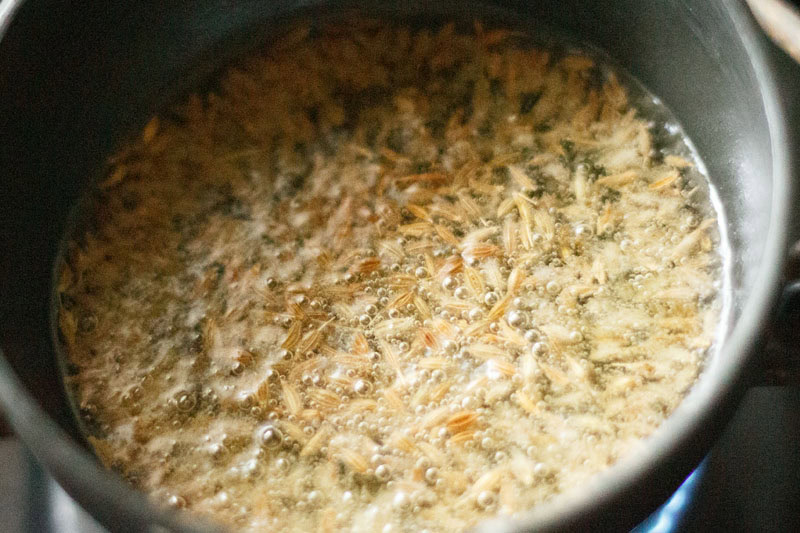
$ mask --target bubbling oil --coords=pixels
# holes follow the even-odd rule
[[[624,455],[655,430],[688,392],[719,335],[725,308],[724,227],[699,160],[662,104],[596,54],[572,47],[543,48],[515,29],[476,24],[468,31],[450,23],[433,29],[371,20],[347,24],[298,25],[266,50],[228,70],[213,93],[191,97],[170,114],[178,119],[153,118],[137,138],[112,158],[109,173],[93,193],[90,228],[69,234],[56,285],[58,340],[73,371],[65,378],[89,440],[101,461],[160,502],[197,512],[241,530],[453,531],[469,527],[488,517],[521,513],[577,486]]]

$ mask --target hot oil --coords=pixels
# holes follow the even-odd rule
[[[600,56],[539,33],[536,38],[489,24],[430,28],[348,20],[347,26],[296,26],[260,57],[243,60],[216,85],[212,96],[193,97],[173,111],[181,119],[156,118],[117,155],[96,193],[92,224],[68,236],[56,287],[58,340],[75,372],[66,379],[100,460],[159,501],[194,510],[243,529],[454,530],[498,514],[516,514],[575,487],[622,456],[657,427],[690,388],[724,323],[726,238],[699,160],[667,108]]]

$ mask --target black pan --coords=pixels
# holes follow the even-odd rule
[[[149,530],[157,524],[181,531],[202,527],[152,506],[147,499],[100,466],[81,439],[63,391],[51,341],[50,292],[53,265],[68,210],[114,148],[158,110],[188,90],[205,82],[217,68],[268,35],[287,17],[327,3],[318,1],[214,0],[159,0],[119,1],[3,0],[0,10],[0,94],[0,329],[4,356],[0,358],[0,402],[13,427],[38,458],[75,499],[111,530]],[[681,121],[706,164],[723,201],[732,248],[733,311],[731,327],[719,354],[710,361],[697,386],[665,424],[647,442],[643,454],[629,457],[594,479],[587,490],[539,507],[519,523],[488,523],[483,530],[629,528],[663,501],[708,451],[741,395],[758,360],[756,347],[781,289],[780,275],[786,246],[791,184],[789,142],[772,66],[767,58],[764,40],[742,2],[709,0],[619,1],[541,0],[496,2],[515,21],[542,23],[604,50],[666,102]],[[363,12],[390,15],[426,10],[462,16],[502,16],[495,9],[467,2],[384,3],[360,3]]]

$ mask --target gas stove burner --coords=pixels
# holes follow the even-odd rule
[[[698,488],[700,480],[706,467],[705,459],[687,478],[667,502],[657,510],[638,526],[633,529],[632,533],[665,533],[681,531],[682,526],[686,520]]]

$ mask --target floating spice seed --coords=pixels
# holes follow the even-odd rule
[[[406,207],[412,215],[416,216],[416,217],[426,221],[431,221],[431,218],[427,211],[422,207],[414,204],[407,204]]]
[[[317,454],[329,436],[329,428],[326,426],[322,426],[308,441],[300,452],[300,457],[308,457]]]
[[[359,273],[366,274],[375,271],[380,267],[381,263],[380,258],[376,257],[369,257],[360,261],[357,265],[355,271]]]
[[[449,432],[453,435],[471,429],[475,424],[478,418],[477,413],[467,410],[463,410],[456,413],[449,418],[446,423],[446,426]]]
[[[300,322],[306,319],[307,317],[306,313],[303,310],[299,302],[288,302],[288,308],[290,313],[294,317],[295,321]]]
[[[329,409],[335,409],[339,407],[342,402],[340,397],[335,393],[326,389],[312,388],[307,391],[308,397],[319,404],[320,408]]]
[[[450,437],[447,442],[449,446],[461,446],[473,440],[475,435],[475,432],[471,430],[465,430]]]
[[[418,367],[423,369],[432,370],[441,369],[446,367],[448,363],[446,359],[439,357],[431,357],[420,360],[417,364]]]
[[[367,354],[370,350],[369,344],[366,338],[362,332],[357,332],[354,336],[353,345],[353,349],[356,354]]]
[[[498,301],[487,314],[487,320],[492,321],[496,320],[502,316],[510,304],[512,298],[512,294],[508,294]]]
[[[307,334],[297,343],[297,351],[301,353],[306,353],[316,348],[322,339],[322,334],[325,328],[334,320],[332,319],[322,324],[319,328],[318,328]]]
[[[469,267],[464,267],[464,278],[470,291],[474,296],[478,296],[484,292],[485,288],[483,280],[476,269]]]
[[[340,449],[338,452],[338,459],[352,471],[359,474],[363,474],[368,470],[369,465],[366,459],[356,451],[348,449]]]
[[[595,183],[599,185],[604,185],[609,187],[618,188],[629,184],[638,179],[639,173],[634,170],[629,170],[624,172],[610,175],[599,178]]]
[[[460,246],[460,242],[450,230],[444,226],[440,225],[435,225],[434,228],[438,236],[446,243],[452,246],[456,247]]]
[[[302,323],[299,321],[295,321],[291,326],[284,341],[281,345],[282,349],[289,350],[294,349],[297,345],[301,338],[302,332]]]
[[[301,411],[303,406],[301,398],[296,388],[284,380],[282,380],[281,385],[283,393],[283,399],[288,411],[294,415],[298,415]]]
[[[388,303],[387,309],[401,308],[407,305],[414,299],[414,293],[411,291],[407,291],[399,294]]]
[[[440,348],[440,344],[435,334],[430,330],[426,328],[422,328],[419,333],[421,339],[423,344],[427,347],[434,351],[438,351]]]

